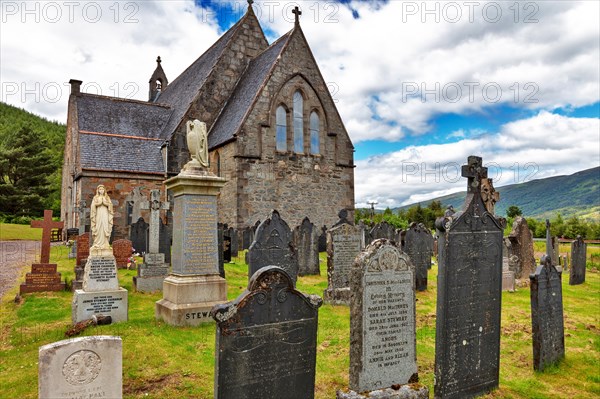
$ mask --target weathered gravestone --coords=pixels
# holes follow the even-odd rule
[[[552,263],[549,257],[545,255],[534,273],[530,275],[530,282],[531,309],[533,340],[533,366],[535,370],[542,371],[548,366],[558,362],[565,356],[563,311],[561,273]]]
[[[127,267],[128,261],[132,254],[132,243],[130,240],[123,239],[119,240],[115,240],[112,245],[113,249],[113,254],[115,258],[117,264],[117,268],[123,269]]]
[[[220,277],[225,278],[224,261],[224,253],[225,249],[224,236],[224,228],[223,224],[219,223],[217,225],[217,234],[218,256],[218,268]]]
[[[513,223],[512,230],[508,237],[510,244],[508,248],[509,266],[509,270],[514,271],[516,279],[522,279],[526,278],[535,271],[536,266],[535,261],[533,243],[533,237],[525,218],[518,216]]]
[[[246,255],[246,262],[249,267],[249,278],[262,267],[274,265],[280,267],[286,271],[292,279],[295,285],[298,273],[298,263],[297,252],[292,242],[292,233],[287,223],[282,219],[277,211],[273,210],[271,216],[261,223],[258,227],[254,235],[254,241],[250,247]]]
[[[223,235],[223,261],[227,263],[231,262],[232,256],[232,238],[230,234],[231,230],[227,227],[226,223],[224,226]]]
[[[81,398],[105,398],[118,399],[122,398],[122,341],[120,337],[104,336],[92,336],[65,340],[39,347],[38,376],[38,398],[43,399],[68,398],[72,399]]]
[[[171,255],[172,233],[172,213],[169,209],[166,213],[167,215],[167,219],[171,220],[170,224],[165,224],[161,217],[160,221],[159,238],[159,253],[163,254],[165,259],[165,263],[171,264]]]
[[[371,241],[378,239],[383,238],[391,240],[395,240],[396,238],[395,228],[385,221],[382,222],[377,224],[371,229],[370,234]],[[368,244],[365,242],[366,245],[370,244],[370,241]]]
[[[130,226],[130,240],[132,244],[134,251],[140,253],[144,253],[148,251],[148,233],[149,225],[141,216],[135,223]]]
[[[552,258],[551,258],[553,265],[557,265],[559,264],[560,250],[560,246],[559,248],[560,243],[558,237],[554,236],[553,238],[552,236]]]
[[[407,230],[405,236],[403,250],[410,258],[415,268],[416,276],[416,290],[421,291],[427,290],[427,285],[428,269],[431,265],[431,258],[432,254],[430,245],[431,232],[424,225],[413,222]]]
[[[297,251],[298,259],[298,274],[302,276],[307,275],[320,275],[318,244],[318,234],[314,224],[310,222],[309,218],[305,217],[300,225],[295,228],[293,232],[293,242]]]
[[[231,242],[230,243],[231,252],[230,257],[235,258],[238,256],[239,248],[239,240],[238,238],[239,236],[237,232],[233,227],[229,227],[227,234],[230,238]]]
[[[455,214],[449,213],[436,221],[439,238],[438,259],[439,263],[436,330],[435,375],[435,398],[470,398],[498,387],[499,375],[501,296],[503,221],[488,212],[481,198],[480,182],[487,174],[480,157],[470,156],[467,165],[462,167],[462,176],[468,178],[468,189],[463,212]]]
[[[572,242],[571,247],[571,266],[569,274],[569,285],[576,285],[581,284],[585,282],[586,264],[586,254],[587,246],[580,235],[576,240]]]
[[[326,302],[334,304],[350,305],[350,275],[352,266],[356,257],[360,252],[362,243],[360,231],[354,226],[348,223],[342,223],[328,230],[327,249],[327,264],[328,286],[324,293],[324,298]]]
[[[52,210],[44,210],[44,220],[36,220],[31,222],[31,228],[43,228],[42,237],[40,263],[36,263],[32,264],[31,272],[26,274],[26,281],[20,285],[20,294],[35,292],[56,291],[60,291],[65,289],[65,283],[61,283],[61,275],[57,270],[57,264],[53,264],[49,263],[50,259],[51,231],[56,228],[61,229],[65,226],[63,222],[56,222],[52,221]]]
[[[242,250],[246,250],[249,249],[254,239],[254,231],[252,227],[245,227],[242,231]]]
[[[127,195],[125,199],[127,211],[126,213],[127,219],[128,224],[131,224],[139,220],[142,216],[143,204],[147,203],[147,196],[140,191],[145,187],[139,186],[133,188],[132,192]]]
[[[321,252],[325,252],[327,249],[327,226],[325,225],[321,227],[321,231],[318,240],[318,251]]]
[[[247,290],[234,301],[213,307],[211,315],[217,321],[215,380],[214,397],[218,399],[309,399],[314,397],[318,315],[318,309],[322,303],[322,299],[315,295],[308,296],[296,290],[292,279],[282,268],[271,266],[258,270],[250,279]]]
[[[416,354],[416,319],[414,282],[415,278],[415,269],[407,254],[400,251],[393,240],[378,239],[371,244],[357,257],[353,266],[351,278],[351,291],[350,374],[350,389],[359,392],[371,391],[391,387],[392,385],[413,383],[418,381]]]

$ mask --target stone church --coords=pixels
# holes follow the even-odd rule
[[[68,107],[67,132],[63,169],[61,218],[67,227],[77,227],[79,223],[75,206],[84,199],[88,207],[97,185],[104,184],[115,205],[115,238],[127,237],[132,217],[129,206],[135,190],[148,199],[151,189],[161,189],[163,202],[168,197],[162,184],[165,179],[177,174],[189,158],[186,142],[186,121],[196,119],[206,122],[208,131],[210,169],[217,175],[228,180],[218,197],[219,221],[235,228],[244,228],[266,218],[272,209],[277,209],[290,226],[298,225],[306,215],[318,226],[335,224],[340,209],[354,210],[354,148],[301,28],[299,19],[301,12],[295,8],[295,24],[291,30],[270,45],[250,5],[245,15],[176,79],[169,81],[158,57],[156,68],[149,81],[149,100],[143,101],[88,94],[79,91],[82,81],[72,80]]]

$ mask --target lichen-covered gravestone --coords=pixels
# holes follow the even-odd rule
[[[324,293],[324,298],[327,303],[349,305],[350,301],[350,274],[352,266],[356,257],[361,252],[361,234],[358,228],[348,223],[342,223],[328,230],[327,247],[327,262],[328,286]]]
[[[508,237],[510,244],[508,248],[509,270],[514,271],[516,280],[526,278],[535,271],[536,266],[535,261],[533,243],[533,237],[525,218],[518,216],[513,223],[512,230]]]
[[[46,345],[39,348],[38,374],[38,395],[40,399],[71,398],[110,398],[118,399],[122,398],[122,342],[120,337],[104,336],[92,336],[65,340]]]
[[[300,276],[309,275],[320,275],[318,244],[318,235],[317,230],[313,223],[311,223],[308,217],[305,217],[300,225],[295,228],[293,232],[293,239],[294,245],[297,250],[299,270],[298,272]]]
[[[587,246],[580,235],[576,240],[572,242],[571,247],[571,266],[569,276],[569,285],[576,285],[581,284],[585,282],[586,262],[586,254]]]
[[[351,280],[351,302],[350,389],[360,393],[389,388],[393,386],[417,382],[418,378],[416,356],[416,321],[414,281],[415,277],[415,270],[407,254],[400,251],[393,241],[385,239],[378,239],[371,244],[357,257],[353,266]],[[338,392],[338,398],[346,397]]]
[[[322,299],[315,295],[308,296],[296,290],[290,276],[281,268],[274,266],[259,269],[251,278],[247,289],[235,301],[215,306],[210,313],[217,323],[215,378],[214,397],[218,399],[310,399],[314,397],[318,315],[318,310],[322,303]]]
[[[544,256],[541,262],[534,273],[530,275],[531,285],[530,295],[531,299],[531,309],[533,340],[533,366],[535,370],[542,371],[548,366],[558,362],[565,356],[563,309],[561,277],[562,273],[552,263],[550,257]]]
[[[427,285],[428,269],[431,265],[431,255],[432,257],[430,238],[431,240],[431,232],[424,225],[413,222],[407,230],[405,236],[403,250],[410,258],[415,267],[416,277],[416,289],[419,291],[423,291],[427,290]]]
[[[261,223],[258,227],[254,235],[254,241],[250,247],[246,255],[246,262],[249,268],[249,278],[257,271],[263,267],[272,265],[281,267],[289,274],[295,285],[298,273],[298,262],[296,250],[292,242],[292,233],[287,223],[282,219],[277,211],[273,210],[271,216]]]
[[[371,230],[370,233],[371,240],[377,240],[375,239],[385,238],[391,240],[395,240],[396,236],[395,229],[388,223],[384,221],[376,224]],[[365,244],[368,245],[368,243]]]
[[[435,375],[435,398],[470,398],[496,388],[499,382],[502,253],[503,221],[487,211],[481,197],[479,183],[487,174],[480,157],[470,156],[467,164],[462,169],[462,177],[468,177],[468,189],[463,212],[455,214],[450,213],[436,221],[439,238],[439,260],[436,332]]]

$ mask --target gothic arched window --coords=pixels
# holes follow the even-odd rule
[[[317,112],[313,111],[310,116],[310,140],[311,154],[320,154],[319,130],[319,123],[320,125],[319,117]]]
[[[283,106],[279,106],[276,111],[276,151],[287,151],[287,112]]]
[[[294,151],[297,153],[304,153],[304,145],[303,122],[303,99],[302,95],[300,91],[295,91],[293,98],[293,118],[294,140]]]

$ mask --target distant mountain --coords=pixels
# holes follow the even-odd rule
[[[522,211],[524,216],[538,219],[553,218],[559,211],[564,218],[576,215],[582,218],[600,220],[600,166],[565,176],[558,176],[530,181],[523,183],[510,185],[497,188],[500,195],[500,200],[496,205],[496,215],[506,216],[506,209],[512,205],[518,206]],[[435,200],[441,201],[444,206],[451,205],[458,211],[464,203],[466,192],[460,192],[426,201],[420,203],[423,207]],[[396,209],[407,209],[416,204],[411,204]]]

